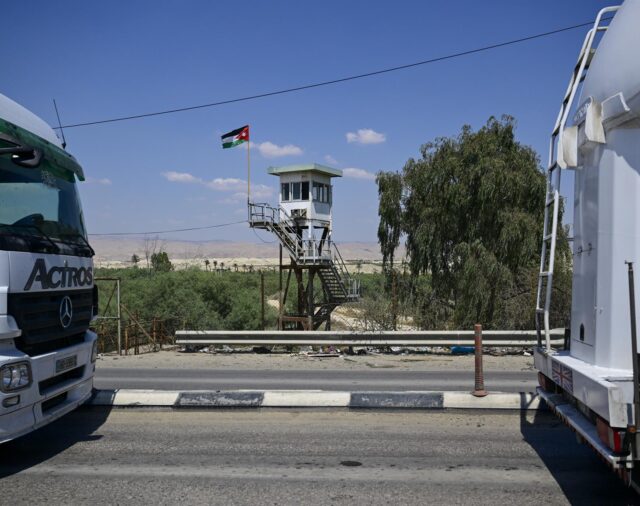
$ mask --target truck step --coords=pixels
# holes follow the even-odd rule
[[[630,467],[634,464],[631,455],[622,455],[616,454],[609,448],[602,443],[597,433],[596,426],[592,423],[560,394],[552,394],[538,386],[537,392],[551,410],[567,425],[584,439],[604,460],[608,464],[615,469]]]

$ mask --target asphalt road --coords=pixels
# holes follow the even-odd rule
[[[461,391],[473,390],[474,384],[474,371],[447,370],[419,371],[400,371],[389,369],[377,369],[349,371],[341,370],[263,370],[237,369],[197,369],[103,368],[97,367],[94,386],[101,389],[125,388],[138,389],[182,390],[233,390],[238,389],[261,390],[273,390],[317,389],[339,391],[351,391],[355,390],[372,391],[434,390]],[[537,384],[536,371],[493,371],[485,373],[485,387],[490,390],[508,392],[534,391]]]
[[[0,446],[0,487],[3,499],[15,504],[317,504],[488,504],[492,505],[563,504],[633,504],[636,498],[586,447],[578,446],[571,432],[548,413],[491,412],[475,411],[442,412],[317,410],[158,411],[82,409],[33,434]]]

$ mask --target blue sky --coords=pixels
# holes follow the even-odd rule
[[[400,170],[408,158],[418,156],[418,146],[439,136],[455,135],[465,123],[478,128],[492,115],[510,114],[517,118],[519,140],[535,149],[546,163],[548,139],[586,28],[457,59],[337,85],[207,109],[118,123],[67,129],[68,150],[80,160],[90,180],[80,186],[89,233],[140,231],[203,226],[240,220],[245,217],[246,150],[221,150],[220,134],[250,123],[252,139],[252,182],[262,200],[277,202],[276,179],[266,174],[267,166],[317,162],[348,170],[345,177],[334,181],[334,239],[338,241],[376,241],[377,193],[372,175],[381,170]],[[206,103],[327,80],[417,61],[530,35],[592,20],[607,1],[518,1],[245,1],[241,2],[183,1],[39,2],[26,0],[4,4],[0,39],[5,57],[0,91],[55,125],[52,97],[57,99],[64,125]],[[175,239],[259,241],[245,224],[200,232],[165,235]]]

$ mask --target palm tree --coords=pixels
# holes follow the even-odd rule
[[[210,261],[207,259],[205,259],[204,262],[205,266],[205,270],[208,271],[210,270]]]

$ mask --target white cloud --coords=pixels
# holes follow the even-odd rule
[[[188,183],[201,182],[202,180],[188,173],[177,172],[173,171],[169,171],[162,174],[168,181],[175,182]]]
[[[386,138],[385,134],[379,133],[371,129],[359,129],[356,133],[352,132],[348,132],[346,135],[347,143],[370,144],[376,144],[385,142]]]
[[[355,168],[344,168],[343,171],[343,175],[349,178],[369,180],[375,180],[375,174],[369,172],[363,169]]]
[[[338,162],[335,158],[330,155],[325,155],[324,160],[328,163],[332,165],[337,165],[338,163]]]
[[[240,179],[234,178],[216,178],[209,181],[200,181],[206,186],[214,190],[221,191],[239,191],[246,187],[246,181]]]
[[[111,179],[105,178],[96,178],[88,177],[85,179],[85,183],[92,184],[107,185],[111,185],[112,183]]]
[[[291,144],[280,146],[269,141],[259,143],[251,143],[251,147],[257,149],[264,158],[273,158],[287,156],[295,156],[303,154],[303,150],[299,147]]]
[[[273,194],[273,188],[266,185],[259,184],[261,185],[252,185],[252,189],[251,193],[252,195],[252,199],[265,199],[271,197]]]
[[[161,174],[170,182],[193,184],[198,184],[213,190],[223,192],[234,192],[230,199],[227,200],[230,202],[234,201],[246,200],[247,181],[235,178],[216,178],[209,180],[205,180],[189,173],[170,171]],[[267,198],[273,195],[273,188],[262,184],[256,184],[251,187],[252,198]]]
[[[273,196],[274,190],[270,187],[266,185],[260,184],[251,184],[251,196],[253,201],[256,202],[262,201],[269,198]],[[236,192],[222,202],[226,204],[242,202],[246,202],[247,196],[246,187],[246,183],[245,181],[244,191],[240,191]]]

